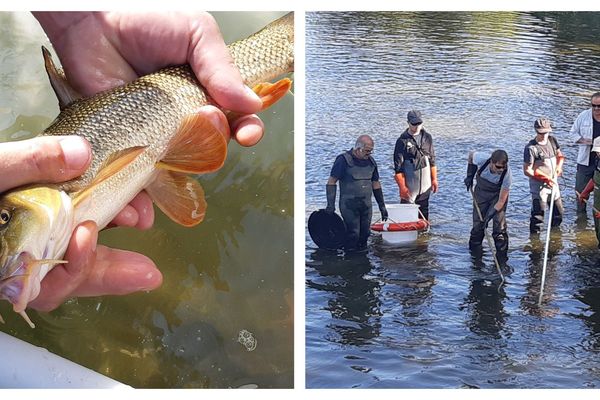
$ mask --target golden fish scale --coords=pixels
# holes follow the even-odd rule
[[[202,106],[211,102],[188,65],[166,68],[125,85],[76,101],[61,111],[55,121],[44,131],[42,135],[65,135],[74,134],[84,136],[91,143],[94,155],[92,163],[85,175],[60,186],[63,190],[72,191],[88,185],[104,161],[114,152],[136,146],[148,146],[135,165],[154,164],[164,153],[169,140],[176,132],[181,120]],[[250,86],[270,80],[293,70],[293,14],[290,13],[247,38],[233,43],[228,47],[245,83]]]

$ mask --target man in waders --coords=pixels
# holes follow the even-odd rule
[[[495,245],[497,258],[500,263],[507,262],[508,238],[506,216],[506,210],[510,188],[512,181],[512,175],[508,163],[508,154],[503,150],[494,150],[490,157],[488,153],[470,151],[468,158],[467,176],[464,182],[469,192],[473,186],[475,176],[476,184],[473,194],[474,199],[473,212],[473,227],[470,234],[469,248],[474,255],[481,254],[483,240],[488,223],[493,219],[493,228],[492,235]]]
[[[383,221],[387,220],[388,215],[383,196],[376,162],[371,156],[375,144],[369,135],[360,135],[357,140],[354,148],[337,156],[333,166],[326,186],[327,204],[326,211],[331,213],[335,212],[336,184],[339,180],[340,192],[339,206],[341,214],[346,226],[346,238],[344,248],[349,251],[365,249],[370,232],[372,213],[372,203],[371,196],[375,196]]]
[[[562,174],[564,158],[559,145],[555,138],[548,133],[552,131],[550,119],[545,118],[538,118],[535,122],[536,137],[525,146],[523,172],[529,179],[530,190],[532,197],[532,208],[530,222],[530,233],[538,233],[544,220],[544,213],[548,206],[550,201],[554,201],[552,220],[552,227],[558,226],[562,223],[563,206],[557,180],[558,176]],[[551,194],[554,186],[554,199],[551,199]]]
[[[595,231],[596,237],[598,241],[598,248],[600,248],[600,137],[593,140],[592,152],[595,156],[596,163],[593,178],[589,180],[586,186],[578,196],[578,203],[584,205],[589,198],[590,193],[593,191],[594,195],[593,212]]]
[[[575,142],[578,146],[577,166],[575,188],[578,197],[593,176],[598,158],[597,152],[592,151],[592,144],[595,139],[600,136],[600,91],[591,95],[591,103],[590,108],[580,113],[572,125],[570,132],[572,136],[577,137],[577,141]],[[578,200],[577,205],[577,212],[578,216],[586,216],[586,203]]]
[[[435,193],[438,189],[437,170],[435,163],[435,154],[431,135],[423,127],[423,123],[420,111],[412,110],[407,113],[408,128],[400,136],[395,143],[394,156],[395,179],[399,188],[401,203],[414,203],[420,206],[420,211],[424,219],[429,220],[429,199],[431,192]]]

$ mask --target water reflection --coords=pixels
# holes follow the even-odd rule
[[[329,327],[336,335],[328,335],[328,340],[342,344],[358,346],[370,344],[373,338],[379,336],[381,328],[381,302],[378,296],[381,284],[376,280],[367,277],[373,267],[366,252],[340,253],[327,250],[316,250],[311,255],[312,261],[308,264],[319,274],[319,278],[307,279],[307,286],[315,290],[328,292],[328,300],[325,309],[331,313],[333,321]]]
[[[489,336],[494,339],[500,339],[505,325],[505,319],[508,314],[504,311],[503,302],[506,298],[506,294],[503,288],[492,282],[486,279],[476,278],[471,281],[468,294],[460,308],[466,310],[469,318],[467,324],[470,331],[478,335]]]
[[[526,293],[521,300],[521,305],[523,309],[534,315],[553,315],[557,310],[552,308],[551,304],[555,299],[557,287],[560,281],[560,277],[558,267],[558,261],[563,250],[562,239],[562,233],[560,229],[553,228],[551,231],[550,241],[548,249],[546,272],[542,303],[543,308],[538,306],[542,275],[543,271],[543,262],[546,242],[545,229],[543,233],[537,234],[532,234],[529,239],[529,243],[524,246],[524,251],[529,255],[529,260],[526,265],[526,276],[527,282],[525,286]]]

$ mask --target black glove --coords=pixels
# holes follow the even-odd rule
[[[329,183],[326,187],[327,206],[325,209],[326,212],[332,214],[335,212],[335,205],[336,193],[337,185],[329,185]]]
[[[378,204],[381,215],[382,221],[386,221],[388,218],[388,213],[385,204],[383,196],[383,192],[381,188],[377,189],[373,189],[373,194]]]
[[[377,201],[377,205],[379,206],[379,211],[381,214],[381,220],[383,221],[387,221],[388,216],[387,212],[387,208],[385,208],[385,201],[383,201],[383,191],[380,187],[379,189],[373,189],[373,196],[375,196],[375,200]]]
[[[381,215],[382,221],[387,221],[388,217],[388,212],[385,206],[379,208]]]
[[[478,169],[477,165],[469,163],[468,164],[467,172],[467,176],[464,180],[464,184],[469,192],[470,190],[473,185],[473,181]]]
[[[497,212],[497,211],[494,206],[490,206],[492,207],[489,207],[485,216],[484,217],[484,225],[487,225],[490,220],[492,220]]]

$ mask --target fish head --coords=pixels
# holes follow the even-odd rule
[[[15,311],[20,313],[39,294],[41,281],[48,271],[57,263],[55,259],[62,257],[68,243],[72,230],[72,210],[69,196],[57,189],[42,186],[14,190],[0,196],[0,299],[5,299],[12,303]]]

